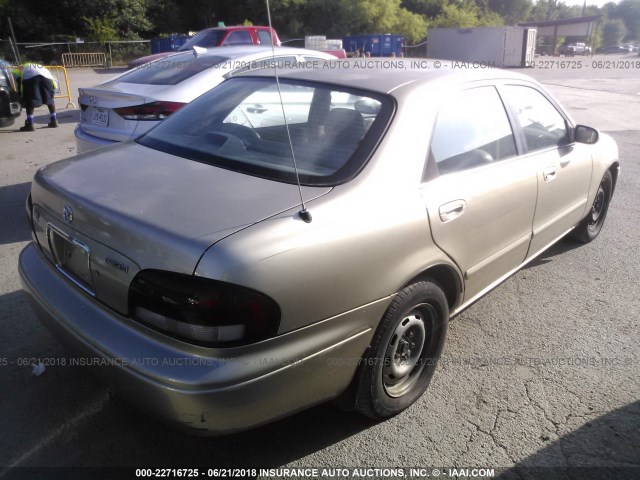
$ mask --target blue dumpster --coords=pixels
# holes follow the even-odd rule
[[[151,50],[152,54],[176,51],[183,45],[191,38],[187,35],[180,35],[174,34],[167,37],[157,38],[151,40]]]
[[[351,35],[343,37],[343,47],[348,53],[353,55],[360,54],[368,54],[372,57],[382,57],[401,56],[404,43],[404,36],[397,34],[367,34],[363,35]]]

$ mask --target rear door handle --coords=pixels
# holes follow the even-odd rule
[[[462,215],[466,208],[466,202],[463,200],[457,200],[441,205],[439,208],[439,215],[442,222],[447,222],[452,220]]]
[[[543,172],[543,178],[545,182],[548,182],[553,180],[556,176],[556,167],[547,167]]]

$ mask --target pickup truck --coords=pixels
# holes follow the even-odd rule
[[[186,51],[191,49],[195,46],[206,48],[222,46],[241,45],[271,45],[272,41],[275,45],[280,45],[280,41],[275,30],[265,26],[231,26],[229,27],[218,27],[206,29],[199,32],[178,49],[178,51]],[[172,51],[155,54],[139,58],[130,62],[127,68],[134,68],[152,61],[163,58],[177,52]]]
[[[590,55],[592,52],[591,48],[584,43],[572,43],[574,44],[561,45],[558,50],[561,55],[573,56],[578,54],[583,55]]]

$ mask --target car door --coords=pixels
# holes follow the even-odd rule
[[[592,160],[587,146],[572,141],[571,127],[567,119],[550,99],[538,89],[527,85],[505,85],[501,91],[510,108],[518,124],[528,151],[527,157],[537,165],[538,195],[533,225],[533,236],[528,257],[535,255],[565,234],[584,217],[592,169]]]
[[[465,303],[471,301],[520,265],[525,259],[529,246],[537,194],[536,171],[533,163],[518,156],[517,144],[507,112],[495,87],[488,84],[460,92],[444,103],[438,114],[432,136],[426,182],[420,188],[427,209],[433,238],[436,244],[453,259],[463,273],[465,280]]]

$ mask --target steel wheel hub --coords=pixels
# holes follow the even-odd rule
[[[406,391],[412,387],[424,365],[418,365],[425,343],[426,337],[425,324],[419,313],[413,311],[398,324],[392,336],[386,351],[383,369],[383,384],[388,394],[395,397],[403,395]]]

